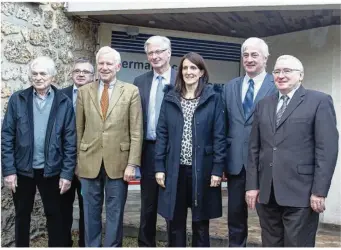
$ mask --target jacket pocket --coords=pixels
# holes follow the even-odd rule
[[[87,150],[89,146],[89,144],[83,143],[81,143],[80,146],[80,150],[84,151],[88,151]]]
[[[206,146],[205,149],[205,153],[208,155],[213,154],[213,147],[211,146]]]
[[[316,165],[297,165],[297,170],[298,174],[307,175],[312,175],[314,174],[315,166]]]
[[[120,147],[121,151],[129,151],[130,149],[130,143],[124,142],[122,143],[120,143]]]

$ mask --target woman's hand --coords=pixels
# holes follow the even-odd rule
[[[159,185],[164,188],[165,188],[165,173],[161,172],[157,172],[155,175],[156,180]]]
[[[221,184],[221,180],[222,178],[218,176],[212,175],[211,176],[211,182],[210,187],[217,187]]]

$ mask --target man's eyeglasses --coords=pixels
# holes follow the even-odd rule
[[[154,54],[159,55],[160,55],[165,51],[168,49],[162,49],[164,50],[159,50],[148,52],[147,51],[147,56],[150,57]]]
[[[85,70],[75,70],[71,72],[74,74],[77,75],[83,74],[86,75],[94,74],[92,72]]]
[[[281,71],[283,74],[284,75],[288,75],[292,73],[294,71],[302,71],[298,69],[292,69],[286,68],[282,70],[274,70],[272,73],[277,76],[280,75]]]

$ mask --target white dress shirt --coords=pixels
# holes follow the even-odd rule
[[[72,95],[73,97],[73,101],[72,99],[73,103],[74,110],[76,110],[76,105],[77,99],[78,89],[76,85],[74,83],[73,88]]]
[[[252,79],[254,82],[254,90],[253,101],[254,101],[259,91],[266,76],[266,72],[264,69],[264,71]],[[251,78],[246,74],[243,81],[242,86],[242,101],[243,103],[248,89],[249,87],[249,81]]]
[[[160,75],[154,71],[154,74],[151,87],[150,94],[148,110],[147,134],[146,137],[149,140],[155,140],[156,138],[156,133],[155,112],[155,104],[157,88],[158,84],[158,79],[156,78]],[[171,66],[167,71],[162,74],[163,77],[162,82],[163,86],[168,85],[170,84],[171,74]]]
[[[100,101],[101,101],[102,93],[104,89],[104,81],[103,83],[100,79],[99,81],[98,96],[99,97],[98,102],[99,100],[99,106],[101,106]],[[114,86],[116,82],[116,78],[111,82],[110,82],[108,90],[109,101],[109,103],[112,95],[112,94]]]
[[[289,105],[289,103],[291,100],[296,91],[300,86],[300,83],[297,87],[290,91],[287,95],[289,98],[287,102],[287,105]],[[284,95],[279,92],[279,96],[278,99],[279,97],[278,101],[276,114],[282,106],[284,101],[284,100],[280,98]]]

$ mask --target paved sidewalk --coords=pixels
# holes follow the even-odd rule
[[[125,236],[137,237],[140,218],[140,191],[136,191],[128,190],[128,196],[125,208],[124,221],[124,232]],[[226,247],[228,244],[227,221],[227,199],[226,190],[223,193],[223,217],[216,219],[210,220],[210,226],[211,246],[222,247]],[[341,234],[340,227],[323,224],[319,226],[316,242],[316,247],[341,247]],[[248,246],[256,246],[260,247],[261,245],[260,229],[258,217],[255,211],[249,210],[249,229]],[[157,226],[157,239],[163,241],[167,241],[166,232],[166,224],[164,219],[158,215]],[[191,214],[189,209],[187,224],[189,239],[191,236]],[[78,220],[77,212],[78,208],[76,203],[75,205],[76,209],[74,215],[75,220]]]

